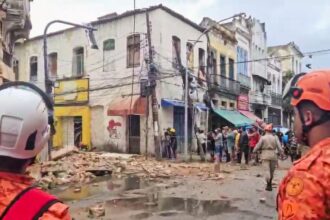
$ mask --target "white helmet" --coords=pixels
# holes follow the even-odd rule
[[[48,124],[48,109],[44,100],[40,95],[33,91],[19,87],[11,87],[0,90],[0,155],[20,159],[29,159],[36,156],[46,144],[50,136],[50,127]]]

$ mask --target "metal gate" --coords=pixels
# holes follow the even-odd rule
[[[140,116],[136,115],[129,115],[128,118],[128,124],[129,136],[129,140],[128,153],[133,154],[140,154]]]
[[[175,128],[176,132],[177,139],[178,143],[178,147],[177,151],[180,153],[184,152],[184,108],[180,107],[174,107],[173,112],[173,127]],[[191,143],[192,131],[192,124],[191,115],[189,111],[188,114],[188,142]]]

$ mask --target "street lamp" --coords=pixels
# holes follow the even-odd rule
[[[98,49],[98,47],[95,39],[94,32],[97,30],[90,25],[74,24],[76,23],[74,23],[61,20],[56,20],[49,22],[46,26],[44,30],[43,39],[43,46],[44,66],[45,82],[45,86],[46,94],[54,104],[54,101],[52,93],[52,88],[54,84],[55,83],[51,80],[50,80],[48,68],[48,64],[47,37],[47,33],[49,28],[52,24],[59,23],[75,27],[79,27],[85,29],[89,43],[92,49]],[[49,139],[48,148],[48,159],[51,160],[51,159],[52,137]],[[54,121],[54,114],[53,112],[49,112],[49,119],[50,121]],[[51,137],[52,135],[53,136],[55,132],[55,128],[52,128],[52,132]]]

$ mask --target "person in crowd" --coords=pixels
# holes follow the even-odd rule
[[[260,138],[260,135],[255,126],[250,129],[249,135],[248,133],[249,141],[250,159],[254,159],[254,163],[256,166],[259,162],[259,152],[252,153],[255,151],[253,151]]]
[[[276,133],[277,136],[280,142],[280,143],[282,146],[283,148],[283,136],[284,136],[282,132],[281,132],[279,129]]]
[[[201,150],[203,150],[203,155],[206,155],[206,144],[207,138],[203,130],[199,130],[197,133],[197,137],[198,143],[201,147]]]
[[[265,132],[265,135],[261,137],[254,149],[253,151],[255,154],[258,150],[262,150],[261,158],[265,173],[264,176],[266,180],[266,190],[268,191],[272,191],[272,182],[274,175],[275,168],[277,163],[277,158],[276,149],[278,152],[282,152],[283,150],[279,141],[277,137],[273,135],[272,130],[273,130],[272,125],[273,124],[269,124],[264,128]]]
[[[227,145],[228,155],[230,156],[228,156],[232,161],[233,163],[234,159],[235,145],[235,133],[233,129],[231,128],[228,129],[227,138]]]
[[[172,152],[171,145],[171,140],[170,129],[172,128],[167,128],[164,133],[164,145],[165,149],[164,154],[165,152],[165,157],[168,157],[166,158],[171,159],[171,150]]]
[[[44,94],[32,85],[28,86],[16,86],[17,84],[8,83],[0,86],[0,202],[0,219],[7,220],[31,219],[48,220],[71,220],[68,206],[62,203],[55,197],[34,187],[34,180],[26,174],[27,167],[33,163],[36,157],[47,144],[51,131],[51,127],[48,113],[51,109],[51,102],[45,98],[47,94]]]
[[[167,146],[167,153],[168,159],[176,159],[177,142],[176,131],[174,128],[168,128],[166,132],[165,133],[165,138]]]
[[[229,127],[228,126],[224,126],[222,130],[223,138],[223,150],[225,153],[226,159],[226,163],[230,162],[231,160],[227,144],[227,140]]]
[[[249,145],[249,140],[248,135],[245,128],[243,126],[240,131],[241,132],[239,142],[239,146],[240,152],[238,158],[238,163],[241,163],[242,157],[242,155],[244,155],[245,163],[247,166],[249,162],[249,150],[250,152]]]
[[[215,142],[214,137],[215,135],[213,131],[211,131],[208,133],[207,140],[207,148],[210,153],[211,161],[212,162],[214,162],[215,158]]]
[[[215,146],[216,158],[215,162],[220,162],[222,161],[223,151],[223,136],[222,132],[220,128],[219,128],[217,129],[216,130],[214,139],[215,141]]]
[[[177,152],[177,143],[176,130],[173,128],[171,128],[170,131],[170,143],[171,149],[173,156],[172,160],[173,159],[176,159],[177,157],[176,150]]]
[[[241,163],[239,161],[241,157],[240,148],[240,136],[242,131],[240,127],[238,130],[237,128],[237,132],[235,138],[235,145],[236,161],[237,163]]]

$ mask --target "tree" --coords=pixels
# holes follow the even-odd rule
[[[290,70],[288,71],[283,72],[282,81],[282,88],[284,89],[286,84],[288,83],[291,78],[295,75],[293,71]]]

